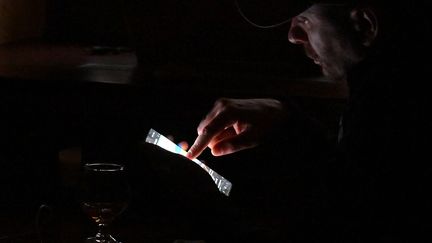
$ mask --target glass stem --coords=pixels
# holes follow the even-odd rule
[[[96,238],[96,242],[105,243],[111,242],[111,238],[109,233],[108,230],[108,225],[106,224],[98,224],[98,231],[95,237]]]

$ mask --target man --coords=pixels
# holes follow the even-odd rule
[[[427,66],[419,59],[426,52],[430,29],[430,25],[425,14],[426,2],[409,3],[402,1],[323,1],[310,4],[305,1],[287,1],[251,1],[239,2],[240,12],[246,20],[260,27],[283,26],[287,21],[291,23],[287,39],[294,44],[302,45],[308,57],[321,67],[323,74],[336,82],[346,82],[349,89],[347,107],[342,117],[338,141],[327,153],[318,152],[320,160],[315,160],[325,175],[328,204],[321,220],[333,233],[328,234],[334,241],[351,242],[368,242],[372,240],[397,242],[416,239],[429,230],[431,225],[427,221],[431,202],[425,199],[429,186],[430,168],[420,156],[425,153],[426,134],[423,130],[426,124],[423,120],[425,99],[422,91],[423,79]],[[319,146],[307,146],[308,141],[315,145],[318,140],[326,149],[329,141],[322,140],[323,136],[309,136],[312,130],[318,130],[313,121],[303,115],[292,103],[273,99],[248,99],[244,100],[223,98],[217,101],[212,109],[198,126],[198,136],[188,152],[188,157],[197,158],[207,146],[215,156],[227,155],[275,141],[283,142],[295,138],[302,140],[302,149],[310,148],[312,155]],[[271,23],[272,17],[281,19]],[[307,140],[302,137],[303,133],[308,135]],[[256,18],[263,22],[256,24]]]

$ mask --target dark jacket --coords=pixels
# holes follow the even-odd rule
[[[406,48],[406,44],[394,42],[392,48],[380,48],[350,72],[348,77],[349,95],[346,109],[343,114],[336,157],[330,165],[328,185],[332,193],[330,197],[334,212],[338,217],[335,222],[345,227],[344,236],[351,240],[358,240],[366,242],[370,240],[412,240],[413,236],[418,237],[429,227],[425,216],[429,213],[431,205],[426,196],[430,187],[431,170],[432,166],[424,159],[426,154],[426,119],[425,109],[426,96],[423,95],[424,83],[423,79],[426,69],[419,56],[420,52],[415,48]]]

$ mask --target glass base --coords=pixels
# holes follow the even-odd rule
[[[85,240],[85,243],[121,243],[121,242],[117,240],[112,236],[108,234],[109,235],[103,235],[99,234],[93,237],[90,237]]]

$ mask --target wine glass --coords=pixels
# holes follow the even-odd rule
[[[89,163],[84,165],[84,170],[83,177],[81,181],[80,192],[80,201],[83,211],[98,225],[98,231],[95,236],[87,238],[85,242],[90,243],[96,242],[99,243],[115,243],[119,242],[110,234],[108,228],[114,219],[126,209],[129,200],[130,190],[124,171],[124,166],[112,163]]]

